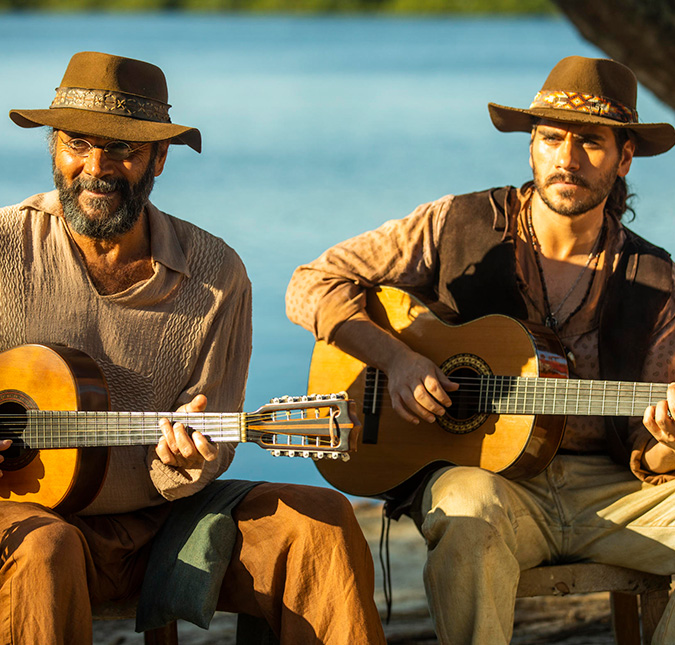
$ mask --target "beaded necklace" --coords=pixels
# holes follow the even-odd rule
[[[588,299],[594,280],[599,259],[605,240],[607,228],[604,216],[601,230],[587,259],[585,264],[581,269],[576,279],[566,294],[562,299],[554,311],[552,311],[539,251],[540,245],[532,224],[532,207],[529,203],[527,213],[527,224],[533,248],[543,294],[546,312],[545,324],[550,328],[557,331],[575,315],[579,312]],[[585,293],[577,306],[564,321],[560,321],[556,318],[563,306],[579,284],[586,270],[590,267],[591,263],[595,263]]]

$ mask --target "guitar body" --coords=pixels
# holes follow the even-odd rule
[[[364,428],[357,449],[347,463],[317,463],[318,470],[328,482],[345,493],[362,496],[381,496],[393,490],[421,471],[435,465],[450,464],[481,467],[513,479],[532,477],[548,465],[559,447],[565,427],[565,415],[544,415],[475,414],[453,393],[453,405],[442,420],[432,423],[409,424],[393,411],[386,387],[386,376],[334,347],[319,340],[315,346],[311,362],[308,392],[346,392],[357,404],[357,414]],[[406,292],[387,286],[368,291],[368,313],[376,323],[440,366],[448,376],[488,374],[510,376],[568,378],[567,363],[557,338],[546,328],[534,330],[515,320],[501,315],[487,316],[463,325],[451,326],[443,322],[424,305]],[[373,401],[373,392],[380,393],[377,402]]]
[[[0,353],[0,423],[9,423],[16,419],[21,423],[20,417],[29,409],[52,410],[108,410],[108,392],[103,376],[94,361],[83,353],[66,347],[41,345],[24,345]],[[108,448],[30,450],[13,447],[2,453],[6,460],[1,463],[0,500],[35,502],[65,514],[77,511],[89,504],[98,494],[106,474],[109,452]]]

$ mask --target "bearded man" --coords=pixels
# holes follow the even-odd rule
[[[632,233],[620,220],[627,209],[626,176],[635,157],[662,154],[675,145],[675,131],[670,124],[639,123],[636,109],[637,81],[630,69],[614,61],[573,56],[559,61],[527,110],[489,104],[490,117],[498,130],[530,132],[529,158],[534,178],[519,189],[506,186],[468,195],[448,196],[417,208],[412,214],[335,246],[316,260],[295,270],[287,292],[287,311],[290,319],[312,331],[316,337],[386,374],[390,401],[383,400],[378,442],[382,444],[388,403],[411,427],[396,437],[413,452],[446,421],[446,411],[471,381],[451,380],[441,367],[449,360],[433,361],[401,340],[424,342],[413,322],[420,309],[413,304],[396,319],[376,308],[380,326],[370,317],[365,291],[380,284],[411,291],[447,323],[468,323],[488,314],[503,314],[542,327],[541,339],[556,335],[561,344],[560,362],[550,364],[552,376],[568,372],[573,378],[661,382],[675,381],[675,301],[673,297],[673,266],[668,254]],[[675,421],[675,386],[668,387],[666,399],[636,410],[637,419],[594,416],[569,417],[560,449],[543,432],[524,456],[549,455],[550,465],[530,479],[514,468],[507,477],[480,466],[477,456],[463,463],[439,455],[452,429],[438,439],[437,452],[404,483],[385,491],[392,517],[406,511],[417,523],[429,549],[424,575],[428,601],[440,643],[494,645],[510,643],[519,571],[542,564],[589,560],[663,574],[675,573]],[[675,643],[674,600],[658,627],[654,643]],[[488,423],[475,430],[480,437],[473,446],[476,456],[490,445]],[[490,376],[490,368],[474,361],[471,373]],[[428,351],[447,357],[435,336]],[[502,352],[517,352],[504,337]],[[387,453],[393,461],[396,450],[392,444]]]
[[[73,55],[51,107],[43,110],[12,110],[9,117],[21,127],[48,126],[56,191],[30,197],[20,204],[0,210],[0,300],[0,351],[33,343],[54,347],[58,356],[79,357],[82,351],[96,362],[106,382],[112,411],[205,411],[234,412],[241,411],[251,346],[251,289],[242,261],[226,243],[189,223],[161,212],[149,200],[154,180],[162,173],[170,144],[184,144],[200,152],[200,131],[170,122],[165,74],[157,67],[142,61],[96,52],[83,52]],[[112,448],[104,481],[85,456],[81,470],[93,477],[77,489],[91,500],[77,512],[65,502],[49,509],[36,498],[6,500],[8,494],[50,489],[42,474],[34,481],[4,487],[0,508],[0,593],[2,608],[1,643],[84,644],[92,642],[92,603],[137,598],[142,584],[156,591],[141,596],[152,628],[165,623],[163,608],[158,618],[150,606],[164,590],[172,593],[171,617],[179,617],[186,604],[208,623],[215,607],[265,618],[282,643],[383,643],[384,637],[374,601],[372,560],[348,501],[327,489],[245,482],[214,482],[234,458],[233,443],[215,444],[200,432],[162,418],[159,444]],[[190,511],[217,498],[219,513],[228,520],[208,529],[211,538],[195,583],[183,574],[163,585],[146,572],[150,557],[165,569],[192,562],[172,555],[167,563],[150,551],[171,511],[184,497]],[[4,438],[0,458],[6,481],[36,455]],[[10,389],[0,395],[2,406],[36,408],[30,392],[18,393]],[[60,384],[40,379],[40,364],[36,360],[35,398]],[[82,399],[92,397],[96,383],[87,377],[78,391]],[[199,503],[193,500],[205,492],[212,496]]]

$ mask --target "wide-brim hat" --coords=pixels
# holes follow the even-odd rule
[[[637,79],[629,67],[612,60],[571,56],[561,60],[553,69],[528,109],[513,108],[492,103],[487,104],[494,127],[503,132],[530,131],[535,120],[541,119],[572,123],[586,123],[626,129],[632,131],[636,144],[635,156],[652,156],[666,152],[675,145],[675,128],[667,123],[639,123],[636,109],[637,91]]]
[[[79,52],[72,57],[60,85],[56,90],[56,96],[48,109],[15,109],[10,111],[9,116],[17,125],[26,128],[45,126],[80,134],[118,140],[138,142],[150,142],[168,140],[172,143],[185,144],[197,151],[201,152],[201,135],[198,129],[172,123],[169,114],[168,91],[165,76],[161,69],[147,62],[96,52]]]

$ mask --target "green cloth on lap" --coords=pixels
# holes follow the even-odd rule
[[[238,480],[217,480],[194,495],[172,502],[172,509],[166,522],[153,542],[136,614],[136,631],[141,632],[161,627],[176,619],[183,619],[207,629],[215,611],[223,577],[229,563],[237,531],[232,515],[233,509],[250,490],[260,483]]]

